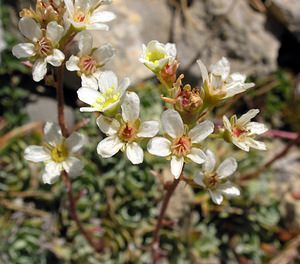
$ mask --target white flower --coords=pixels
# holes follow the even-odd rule
[[[143,63],[152,71],[156,73],[160,72],[166,65],[171,63],[175,60],[177,51],[176,52],[176,48],[175,44],[167,43],[168,44],[163,44],[159,42],[156,40],[151,40],[147,45],[147,46],[143,44],[143,51],[141,56],[138,60]]]
[[[176,179],[180,177],[185,159],[189,159],[198,164],[202,164],[205,160],[206,157],[203,151],[199,148],[199,144],[211,134],[214,130],[214,124],[210,121],[205,121],[197,125],[189,131],[185,128],[181,117],[177,111],[173,110],[166,110],[162,115],[162,121],[163,131],[168,135],[165,137],[156,137],[150,140],[148,144],[148,150],[151,154],[162,157],[169,157],[171,160],[171,172]]]
[[[207,188],[214,203],[218,204],[218,205],[222,203],[223,199],[223,195],[228,196],[240,196],[240,190],[232,183],[227,178],[232,175],[237,169],[237,161],[233,158],[228,158],[219,165],[217,169],[215,169],[216,162],[214,154],[210,150],[206,150],[206,156],[207,158],[204,164],[204,171],[197,173],[194,177],[194,181],[202,187]]]
[[[151,121],[141,122],[139,118],[140,106],[140,100],[136,93],[132,92],[127,92],[123,103],[121,107],[122,109],[122,117],[119,121],[115,119],[109,118],[102,115],[97,119],[97,123],[101,131],[107,135],[108,137],[103,140],[98,144],[97,151],[100,156],[104,158],[108,158],[114,156],[119,150],[126,151],[127,158],[134,164],[139,164],[143,162],[143,158],[144,154],[142,149],[137,142],[143,138],[150,138],[155,136],[159,130],[159,123],[156,121]]]
[[[113,72],[109,71],[105,71],[100,74],[98,81],[98,87],[99,91],[93,87],[85,86],[81,87],[77,92],[79,99],[91,107],[84,107],[80,108],[80,111],[85,112],[102,112],[113,111],[118,108],[118,107],[122,102],[125,93],[127,89],[130,84],[129,78],[125,78],[119,86],[117,76]]]
[[[107,11],[99,11],[99,8],[104,4],[110,4],[111,1],[99,0],[64,0],[66,7],[68,16],[68,20],[76,29],[83,30],[85,29],[90,30],[109,30],[109,27],[104,23],[112,21],[116,17],[114,13]]]
[[[264,124],[256,122],[251,122],[249,121],[259,113],[259,109],[250,109],[247,113],[243,115],[239,118],[235,115],[230,118],[230,122],[226,116],[223,116],[223,122],[225,130],[225,139],[230,142],[231,142],[238,147],[243,150],[248,152],[251,147],[255,149],[262,150],[266,150],[266,146],[265,143],[255,140],[254,139],[255,135],[259,135],[265,133],[268,129]]]
[[[203,81],[203,86],[207,97],[213,97],[218,100],[226,99],[235,95],[241,93],[254,86],[254,83],[245,83],[246,77],[245,75],[238,73],[234,73],[230,74],[230,65],[228,60],[224,57],[215,64],[210,67],[210,75],[207,70],[207,69],[200,59],[197,62],[200,68],[201,73]]]
[[[61,174],[64,169],[71,177],[79,176],[82,172],[83,166],[80,160],[75,156],[83,147],[86,142],[86,138],[82,135],[76,132],[72,133],[68,138],[63,138],[60,128],[56,124],[47,122],[44,128],[45,146],[38,146],[34,145],[28,146],[25,150],[24,158],[27,160],[38,163],[39,162],[45,162],[45,170],[42,176],[43,182],[47,184],[53,184]]]
[[[65,58],[64,53],[56,48],[58,44],[64,33],[64,28],[58,24],[54,21],[50,22],[47,26],[46,31],[43,31],[38,23],[36,23],[32,18],[26,17],[22,17],[19,22],[19,28],[21,32],[30,42],[26,43],[21,43],[13,47],[12,54],[18,58],[29,58],[34,61],[33,68],[33,79],[37,82],[43,79],[47,72],[47,63],[48,63],[55,67],[60,67]]]
[[[72,55],[66,63],[66,68],[70,71],[77,71],[81,77],[82,81],[82,86],[91,87],[97,90],[98,86],[97,79],[101,73],[100,68],[104,66],[112,57],[114,55],[114,51],[113,47],[109,44],[104,45],[99,48],[94,49],[92,48],[93,44],[93,39],[90,33],[84,31],[80,33],[78,45],[79,47],[79,52],[77,56]]]

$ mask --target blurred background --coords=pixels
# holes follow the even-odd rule
[[[242,195],[219,206],[212,205],[207,192],[182,184],[175,192],[167,212],[168,220],[161,233],[161,246],[164,252],[161,263],[271,263],[275,264],[300,263],[300,153],[299,149],[300,117],[300,0],[114,0],[112,5],[104,8],[117,13],[117,19],[110,24],[110,32],[94,32],[95,40],[94,46],[109,42],[116,48],[116,56],[105,68],[115,71],[120,78],[127,76],[132,80],[132,89],[138,93],[142,101],[142,116],[145,120],[158,119],[163,108],[160,98],[159,85],[149,70],[138,62],[142,44],[154,39],[164,43],[173,41],[177,46],[180,65],[179,72],[185,73],[185,82],[199,87],[201,83],[200,72],[195,61],[200,58],[207,66],[225,56],[231,61],[232,71],[246,73],[250,80],[257,84],[248,94],[239,95],[217,108],[214,113],[217,122],[223,115],[242,114],[254,107],[261,110],[258,120],[267,124],[270,129],[263,139],[268,145],[268,152],[252,151],[248,154],[233,147],[217,141],[210,142],[210,147],[217,153],[221,160],[229,155],[235,156],[239,162],[239,171],[233,179],[242,191]],[[81,131],[90,137],[83,159],[85,170],[81,177],[74,179],[74,190],[78,198],[77,210],[86,227],[97,236],[104,238],[107,248],[103,254],[95,254],[78,231],[68,212],[65,188],[62,181],[50,186],[42,184],[40,178],[41,166],[26,162],[23,158],[23,151],[28,144],[41,144],[43,121],[56,121],[56,109],[55,90],[41,83],[35,83],[32,79],[30,70],[11,55],[12,46],[23,40],[17,28],[19,10],[35,5],[35,1],[6,1],[2,0],[0,7],[0,249],[0,263],[34,264],[47,263],[151,263],[147,245],[150,241],[163,191],[163,185],[171,176],[166,162],[149,155],[141,166],[133,166],[120,154],[110,159],[100,159],[94,148],[103,136],[95,126],[95,118],[79,112],[76,91],[80,86],[80,79],[72,73],[67,73],[65,85],[67,125],[73,126],[85,118],[91,119]],[[189,166],[186,171],[192,175],[198,167]]]

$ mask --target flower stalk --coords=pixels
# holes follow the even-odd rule
[[[178,179],[174,178],[173,182],[169,185],[165,188],[167,188],[167,192],[164,198],[163,203],[161,208],[153,235],[151,246],[153,262],[155,264],[157,261],[159,257],[158,250],[159,250],[160,238],[160,229],[162,228],[163,222],[165,215],[167,209],[171,198],[182,177],[183,177],[183,173],[181,173],[181,175]]]
[[[62,174],[65,185],[67,190],[69,205],[69,211],[71,216],[75,222],[80,232],[85,238],[89,245],[97,252],[102,252],[104,246],[102,242],[103,241],[95,241],[92,237],[90,233],[84,228],[80,219],[77,213],[76,206],[76,200],[73,193],[72,183],[68,174],[64,171],[63,170]]]
[[[78,216],[76,209],[76,200],[73,193],[72,183],[70,177],[66,171],[62,171],[63,178],[66,188],[68,196],[69,204],[69,211],[71,216],[75,222],[78,228],[79,232],[83,235],[90,246],[97,252],[101,252],[103,249],[103,244],[101,241],[95,242],[88,231],[84,228],[82,223]],[[63,88],[64,72],[64,64],[56,70],[56,74],[57,104],[58,116],[58,120],[62,133],[64,137],[69,137],[69,131],[65,123],[64,110],[64,92]]]

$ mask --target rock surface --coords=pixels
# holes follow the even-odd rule
[[[207,64],[214,63],[223,56],[228,56],[232,64],[233,70],[258,75],[266,74],[276,69],[279,44],[278,40],[265,28],[266,16],[253,10],[247,2],[243,0],[229,1],[225,0],[195,1],[188,7],[181,6],[177,4],[173,6],[167,3],[178,3],[175,1],[149,0],[129,0],[125,1],[115,0],[113,4],[105,8],[114,11],[117,15],[117,19],[111,23],[111,31],[102,33],[95,32],[96,44],[111,42],[117,51],[115,58],[106,68],[112,69],[122,76],[128,76],[135,82],[140,81],[153,75],[138,62],[142,44],[154,39],[165,42],[171,38],[178,46],[178,56],[181,63],[181,69],[196,78],[200,78],[200,72],[195,62],[199,57]]]
[[[298,41],[300,41],[300,1],[298,0],[271,0],[270,10],[275,17],[288,28],[288,30],[292,33],[297,37]]]
[[[57,123],[57,104],[55,99],[47,97],[36,95],[31,95],[31,103],[29,103],[26,107],[26,111],[29,116],[31,122],[32,121],[53,122]],[[75,115],[73,109],[70,107],[65,105],[65,115],[66,123],[67,127],[72,128],[74,125],[75,119]]]

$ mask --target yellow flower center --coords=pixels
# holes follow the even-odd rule
[[[53,50],[53,46],[50,40],[45,37],[44,37],[38,41],[35,46],[36,52],[40,57],[46,57],[51,54]]]
[[[87,75],[90,75],[96,72],[97,68],[97,62],[90,56],[84,56],[80,58],[79,65],[81,72]]]
[[[191,140],[190,138],[186,136],[182,136],[182,137],[175,139],[172,143],[171,147],[172,153],[178,157],[182,157],[187,155],[190,153],[191,149]]]
[[[107,89],[105,93],[103,93],[101,97],[96,98],[95,103],[91,106],[101,112],[104,109],[115,103],[119,101],[121,96],[120,92],[116,92],[113,86],[112,88]]]
[[[62,143],[51,149],[51,157],[54,161],[59,163],[65,161],[68,157],[68,150],[66,146]]]
[[[145,59],[149,61],[155,63],[153,64],[157,65],[159,64],[159,60],[164,59],[168,56],[167,55],[165,52],[158,50],[156,50],[152,52],[148,51],[146,54],[146,58]]]

